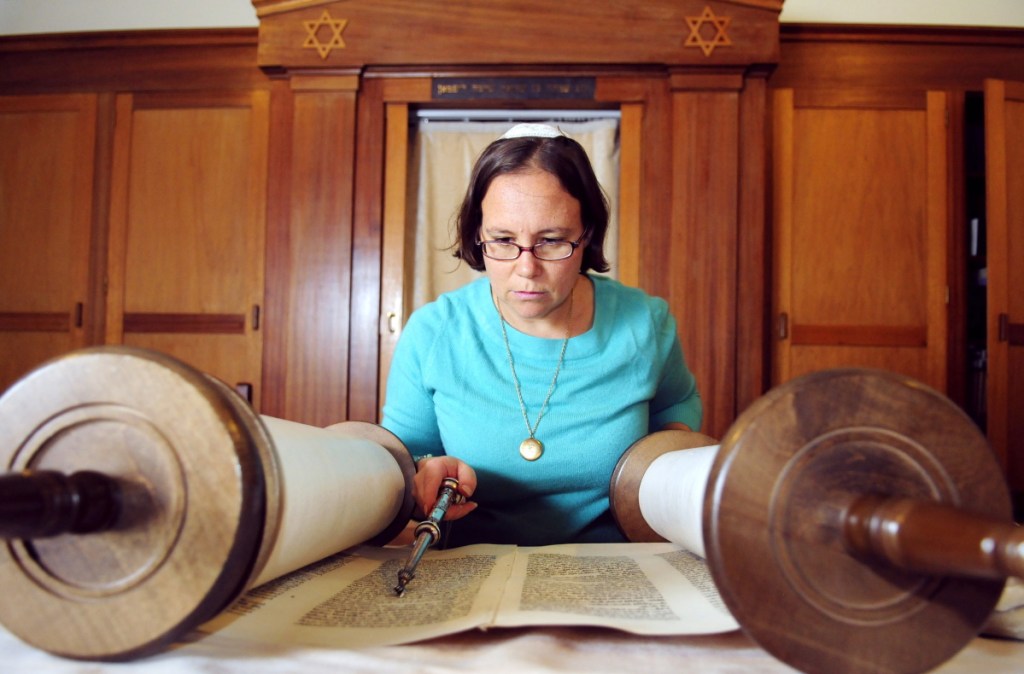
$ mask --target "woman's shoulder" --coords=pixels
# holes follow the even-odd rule
[[[419,330],[443,330],[463,321],[472,321],[474,313],[478,311],[481,304],[487,301],[489,284],[486,278],[480,278],[454,290],[442,294],[432,301],[416,309],[410,317],[407,326]]]
[[[626,285],[616,279],[594,274],[591,278],[594,284],[596,303],[611,310],[619,320],[628,317],[640,318],[645,316],[656,320],[668,314],[668,304],[664,299],[650,294],[639,288]]]

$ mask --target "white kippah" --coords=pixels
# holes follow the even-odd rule
[[[557,127],[549,124],[533,123],[518,123],[501,136],[499,140],[516,138],[529,137],[552,138],[566,135]]]

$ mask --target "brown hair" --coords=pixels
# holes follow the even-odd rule
[[[565,136],[552,137],[522,137],[496,140],[487,147],[476,162],[456,222],[456,241],[453,247],[453,256],[464,261],[474,270],[484,271],[484,259],[477,239],[482,223],[482,202],[492,181],[499,175],[512,174],[532,169],[540,169],[557,177],[565,190],[580,203],[585,242],[581,273],[592,269],[598,272],[606,272],[610,268],[602,250],[609,220],[608,203],[584,149],[579,143]]]

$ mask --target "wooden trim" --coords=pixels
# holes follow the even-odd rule
[[[772,315],[778,317],[791,314],[793,262],[792,258],[793,196],[795,178],[793,174],[794,122],[794,89],[780,89],[775,92],[772,102],[773,137],[772,152],[772,179],[775,185],[773,193],[774,201],[773,245],[774,255],[772,268],[773,290]],[[790,343],[778,338],[775,343],[771,365],[771,381],[778,384],[787,381],[791,375]]]
[[[293,140],[294,94],[287,80],[276,80],[272,86],[269,116],[268,175],[267,179],[265,272],[264,283],[264,315],[281,317],[275,321],[264,321],[261,411],[266,415],[284,418],[286,414],[288,393],[288,320],[291,291],[287,283],[293,274],[293,265],[298,264],[291,252],[292,245],[291,222],[291,173],[293,162]]]
[[[289,82],[293,90],[297,92],[345,92],[358,91],[360,86],[360,79],[358,74],[342,72],[337,74],[300,75],[296,74],[289,78]]]
[[[967,179],[957,179],[961,172],[953,170],[948,177],[950,225],[947,229],[947,255],[949,295],[947,329],[947,396],[964,409],[969,408],[968,389],[973,367],[967,355],[968,267],[968,230]],[[965,167],[965,144],[967,97],[965,91],[952,91],[947,93],[949,120],[946,147],[949,167]]]
[[[671,306],[686,313],[679,316],[679,333],[687,363],[699,382],[704,408],[703,431],[717,438],[724,434],[736,416],[736,388],[738,270],[740,137],[740,92],[719,90],[707,91],[676,90],[671,92],[671,186],[671,240],[669,244],[671,260],[668,298]]]
[[[859,42],[875,44],[885,43],[936,44],[974,46],[1021,46],[1024,42],[1024,29],[1017,28],[909,25],[780,23],[780,39],[782,43],[811,42]]]
[[[1024,29],[975,29],[967,27],[883,26],[816,26],[781,24],[780,56],[771,81],[774,88],[817,89],[933,90],[938,91],[981,90],[986,78],[1024,80]]]
[[[673,69],[669,79],[670,89],[674,92],[691,90],[696,91],[738,91],[743,89],[745,78],[743,69],[711,69],[695,67]]]
[[[162,109],[231,108],[242,108],[249,109],[254,106],[254,92],[250,90],[224,91],[175,91],[134,93],[133,98],[133,110]]]
[[[381,283],[380,350],[379,369],[378,408],[382,408],[385,400],[387,379],[392,357],[404,324],[408,317],[406,313],[408,307],[405,274],[410,254],[408,238],[407,212],[408,148],[409,104],[402,102],[388,102],[385,106],[386,111],[383,225],[383,258]]]
[[[986,399],[987,409],[986,434],[1005,472],[1010,466],[1009,448],[1011,444],[1009,435],[1010,393],[1008,343],[999,341],[999,316],[1009,312],[1009,238],[1007,133],[1006,116],[1006,83],[1001,80],[986,80],[984,84],[984,105],[986,174],[987,261],[989,280],[987,287],[987,348]]]
[[[794,104],[796,108],[863,108],[875,110],[882,109],[924,110],[927,106],[926,92],[913,90],[897,91],[870,89],[799,89],[794,92]]]
[[[129,177],[134,104],[133,95],[129,93],[117,94],[115,102],[115,120],[110,205],[110,221],[108,233],[107,265],[107,297],[105,321],[105,344],[119,344],[123,342],[126,262]]]
[[[737,414],[749,407],[766,391],[769,385],[767,366],[770,361],[770,337],[767,329],[770,313],[770,265],[766,256],[769,235],[767,205],[769,160],[767,148],[769,108],[766,72],[763,76],[750,76],[740,96],[740,113],[739,204],[737,242],[737,304],[736,331],[737,335],[735,401]]]
[[[71,327],[71,321],[69,313],[53,312],[0,312],[0,331],[25,332],[68,332]]]
[[[84,344],[103,344],[106,331],[107,280],[110,217],[111,211],[113,160],[116,110],[116,95],[110,91],[97,95],[97,111],[92,193],[92,234],[89,241],[88,293],[84,318]]]
[[[123,329],[124,333],[182,333],[205,334],[245,334],[246,314],[208,314],[132,312],[124,314]]]
[[[324,5],[332,4],[335,0],[251,0],[260,18],[302,9],[314,8]],[[760,8],[774,11],[781,12],[784,0],[719,0],[720,3],[736,5],[742,7]]]
[[[360,168],[355,173],[355,187],[353,208],[351,321],[354,328],[350,334],[349,352],[348,409],[347,419],[379,423],[378,379],[381,344],[380,324],[381,306],[381,261],[384,157],[381,149],[385,143],[385,114],[381,96],[382,80],[369,78],[362,81],[357,104],[355,164]]]
[[[624,140],[620,143],[618,275],[620,281],[631,286],[639,286],[639,261],[642,178],[643,160],[643,125],[644,105],[640,103],[622,103],[620,110],[620,138]]]
[[[268,75],[256,66],[257,43],[255,31],[240,41],[218,33],[205,34],[201,31],[181,31],[156,39],[142,31],[123,31],[102,37],[88,36],[62,40],[39,36],[8,43],[0,37],[0,91],[6,94],[28,94],[64,91],[85,92],[140,92],[201,90],[222,91],[265,89],[269,87]]]
[[[924,347],[928,345],[928,330],[926,326],[817,325],[791,324],[790,329],[792,346],[874,346],[897,347]]]
[[[926,122],[927,163],[926,168],[926,212],[925,235],[927,258],[925,263],[926,279],[926,302],[928,363],[931,379],[929,383],[942,392],[949,389],[948,373],[949,287],[948,234],[951,227],[948,215],[951,190],[949,182],[947,133],[948,117],[948,100],[945,92],[928,91],[927,95]]]
[[[1024,324],[1020,323],[1010,323],[1007,327],[1007,341],[1010,346],[1024,346]]]
[[[254,27],[236,28],[144,30],[126,30],[62,33],[35,35],[0,36],[0,52],[33,52],[45,50],[84,50],[141,48],[148,49],[165,47],[232,46],[255,46],[258,42],[258,29]]]
[[[778,14],[782,3],[771,0],[633,0],[612,3],[573,4],[515,0],[468,0],[454,4],[440,0],[408,0],[385,3],[369,0],[299,2],[287,0],[257,6],[260,19],[258,65],[268,71],[308,72],[312,70],[380,65],[426,67],[456,64],[685,64],[699,67],[744,66],[754,63],[775,63],[778,58]],[[699,30],[704,12],[713,12],[715,17],[729,19],[724,25],[716,25],[714,39]]]

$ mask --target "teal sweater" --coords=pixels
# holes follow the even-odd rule
[[[623,540],[608,510],[609,477],[622,453],[636,440],[672,421],[683,422],[696,431],[701,426],[702,406],[694,378],[685,363],[673,319],[665,302],[605,277],[594,276],[595,315],[591,330],[570,339],[558,382],[535,436],[546,446],[542,458],[532,463],[520,458],[519,443],[529,435],[514,388],[498,314],[491,298],[489,279],[481,278],[415,311],[402,333],[391,365],[382,425],[397,435],[415,457],[446,454],[460,458],[475,469],[479,482],[473,498],[480,507],[451,525],[444,544],[452,546],[483,542],[540,545],[569,542],[603,542]],[[531,337],[508,326],[507,332],[530,423],[535,423],[556,367],[563,340]]]

